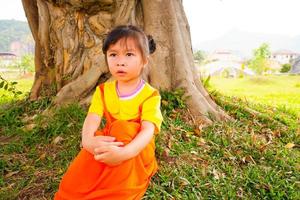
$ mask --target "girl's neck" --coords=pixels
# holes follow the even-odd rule
[[[116,89],[119,96],[120,97],[125,97],[133,95],[135,93],[143,86],[144,82],[141,78],[140,78],[133,81],[126,82],[118,81],[116,83]]]

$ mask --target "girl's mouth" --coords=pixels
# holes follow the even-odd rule
[[[117,73],[117,74],[122,75],[126,74],[126,72],[122,70],[118,70]]]

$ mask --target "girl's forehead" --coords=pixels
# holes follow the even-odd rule
[[[115,50],[139,50],[139,48],[137,40],[131,37],[125,37],[127,38],[122,38],[118,40],[115,44],[111,44],[108,49],[108,51]]]

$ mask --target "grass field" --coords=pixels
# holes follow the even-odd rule
[[[246,101],[250,101],[253,103],[259,103],[267,105],[274,106],[280,109],[286,109],[292,112],[297,113],[300,117],[300,76],[264,76],[262,77],[231,78],[213,77],[210,81],[211,89],[214,89],[225,95],[238,97],[243,99]]]
[[[192,123],[180,94],[175,92],[162,92],[163,103],[162,108],[164,119],[162,130],[156,138],[156,154],[159,165],[159,171],[154,177],[143,199],[161,199],[165,200],[188,199],[299,199],[300,193],[300,150],[300,133],[299,118],[289,110],[275,108],[269,105],[255,103],[253,104],[238,98],[225,96],[217,92],[212,92],[213,98],[234,120],[227,122],[215,122],[213,125],[201,128]],[[35,102],[23,101],[14,101],[11,105],[0,110],[0,199],[52,199],[61,178],[69,164],[80,150],[80,133],[87,110],[75,104],[59,108],[52,108],[48,114],[43,112],[50,104],[49,100],[43,99]],[[216,81],[212,80],[213,89],[217,86]]]

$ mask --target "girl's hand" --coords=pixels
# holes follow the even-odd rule
[[[126,160],[126,157],[124,153],[124,147],[122,147],[114,145],[107,145],[103,146],[96,148],[94,152],[95,152],[94,157],[97,161],[105,163],[105,164],[113,166],[122,163],[122,161]]]
[[[91,153],[95,155],[95,151],[94,153],[95,148],[105,146],[121,146],[124,144],[121,142],[115,142],[115,138],[114,137],[106,136],[92,136],[94,137],[89,137],[84,139],[82,143],[83,147],[84,148]]]

